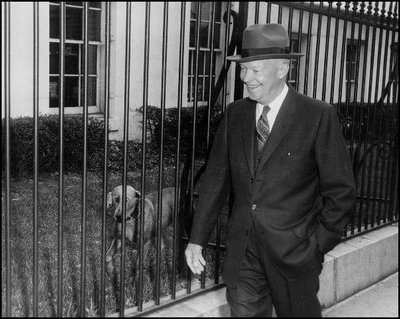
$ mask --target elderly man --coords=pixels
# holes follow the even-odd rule
[[[249,97],[234,102],[229,105],[214,139],[206,171],[202,177],[199,202],[194,218],[189,243],[185,252],[187,262],[193,273],[200,274],[204,269],[205,261],[202,255],[202,248],[206,244],[227,195],[230,191],[233,195],[232,214],[228,222],[223,276],[227,287],[227,299],[233,316],[272,316],[273,305],[278,316],[321,317],[321,308],[317,295],[324,254],[340,242],[342,232],[355,204],[355,184],[350,161],[334,108],[327,104],[298,93],[285,83],[290,65],[288,61],[301,55],[289,52],[289,39],[286,31],[280,24],[261,24],[247,27],[243,35],[241,55],[227,57],[241,65],[240,77],[247,88]]]

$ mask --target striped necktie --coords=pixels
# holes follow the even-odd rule
[[[267,115],[270,110],[270,108],[268,105],[264,106],[263,111],[257,123],[256,127],[257,145],[260,154],[269,136],[270,132],[270,128],[268,120]]]

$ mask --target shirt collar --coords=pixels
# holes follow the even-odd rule
[[[270,103],[269,102],[270,112],[277,113],[279,110],[288,92],[288,87],[286,83],[285,82],[284,87],[280,94]],[[263,107],[263,105],[259,103],[257,103],[257,105]]]

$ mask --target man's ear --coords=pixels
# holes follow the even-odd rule
[[[290,60],[285,60],[280,63],[278,71],[278,74],[281,79],[286,77],[289,71],[290,67]]]

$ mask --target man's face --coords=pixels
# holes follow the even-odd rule
[[[268,104],[279,94],[287,72],[282,72],[282,66],[283,68],[282,60],[278,59],[269,59],[267,60],[261,60],[241,63],[241,68],[240,77],[246,86],[251,99],[265,105]]]

